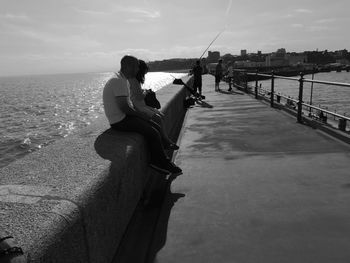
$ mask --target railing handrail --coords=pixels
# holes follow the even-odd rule
[[[270,101],[271,107],[274,107],[274,97],[277,96],[277,102],[280,103],[280,97],[287,99],[287,104],[291,101],[296,103],[297,111],[297,120],[299,123],[303,123],[303,116],[302,118],[303,111],[303,107],[309,108],[311,114],[312,109],[320,111],[320,118],[322,113],[329,115],[334,116],[334,119],[338,117],[339,121],[338,128],[343,131],[347,131],[346,128],[346,122],[350,121],[350,117],[343,115],[312,105],[312,103],[308,104],[303,102],[303,89],[304,83],[312,83],[311,88],[311,97],[312,95],[312,91],[313,83],[346,87],[350,87],[350,83],[335,82],[311,79],[305,79],[302,71],[298,78],[292,77],[287,77],[274,74],[274,70],[270,73],[272,74],[260,73],[257,71],[253,72],[243,71],[242,73],[246,76],[255,76],[255,97],[258,98],[258,94],[259,92],[257,88],[259,79],[257,76],[267,77],[271,79]],[[279,92],[274,91],[274,79],[283,79],[297,81],[299,82],[299,92],[298,99],[294,99],[290,97],[287,97]],[[248,81],[245,77],[246,84],[245,85],[247,90],[248,85]],[[315,76],[313,74],[312,78]],[[268,92],[270,91],[264,90]]]
[[[317,80],[307,79],[303,79],[304,82],[315,83],[330,85],[341,86],[350,87],[350,84],[349,83],[333,82],[327,81]]]
[[[261,76],[268,77],[272,77],[272,74],[258,73],[252,73],[248,72],[247,75],[256,76],[256,75]],[[296,78],[288,77],[277,75],[273,75],[274,78],[285,79],[298,81],[300,79]]]
[[[320,111],[339,118],[342,119],[344,119],[348,121],[350,121],[350,117],[348,117],[344,115],[339,114],[316,106],[306,103],[303,102],[302,105],[313,109],[318,110]],[[290,100],[296,103],[298,103],[298,100],[291,97],[289,97],[280,93],[275,93],[276,97],[277,95],[288,100]],[[268,90],[262,89],[263,90],[268,92]]]
[[[319,80],[311,79],[303,79],[304,82],[315,83],[328,85],[341,86],[350,87],[350,83],[335,82]],[[297,81],[301,80],[299,78],[282,76],[278,75],[274,75],[265,73],[258,73],[250,72],[246,72],[247,75],[256,76],[271,77],[273,76],[274,78],[285,79],[290,80]]]
[[[339,114],[317,107],[306,103],[301,103],[305,106],[321,111],[328,114],[332,115],[341,119],[345,119],[349,121],[350,121],[350,117],[349,117]]]

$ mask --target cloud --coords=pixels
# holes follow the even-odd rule
[[[85,14],[94,16],[99,15],[97,16],[104,15],[102,16],[106,15],[110,15],[112,13],[110,12],[100,11],[96,10],[80,9],[75,9],[76,12],[77,10],[77,12]]]
[[[4,14],[0,14],[0,18],[8,20],[16,20],[16,21],[20,20],[25,21],[29,21],[30,19],[27,15],[23,14],[15,14],[11,13],[8,13]]]
[[[295,17],[295,15],[288,13],[289,14],[282,15],[281,19],[282,18],[291,18]]]
[[[48,48],[62,48],[77,49],[75,50],[86,48],[95,48],[101,46],[101,43],[94,39],[89,38],[82,35],[76,34],[72,35],[66,34],[60,35],[53,32],[49,32],[41,31],[35,28],[26,28],[19,26],[15,25],[11,25],[12,32],[10,33],[13,35],[24,38],[27,42],[33,40],[38,41],[35,43],[40,43],[44,45]]]
[[[159,11],[146,8],[121,6],[118,5],[111,8],[107,11],[101,10],[81,9],[75,8],[74,10],[77,12],[88,15],[95,16],[107,16],[112,15],[118,13],[125,13],[129,16],[137,16],[136,17],[132,17],[128,20],[131,22],[139,22],[141,18],[145,18],[152,19],[159,18],[161,15]]]
[[[302,28],[305,26],[302,24],[294,23],[296,24],[291,24],[291,27],[296,28]]]
[[[159,11],[143,9],[130,7],[131,8],[122,8],[121,11],[130,13],[139,16],[147,18],[156,19],[154,18],[159,18],[161,15]]]
[[[332,28],[327,26],[319,25],[321,26],[310,26],[306,28],[307,31],[314,32],[327,31],[332,30]]]
[[[308,9],[295,9],[294,11],[297,13],[312,13],[314,12]]]
[[[315,23],[322,24],[331,23],[336,21],[338,19],[334,18],[325,18],[327,19],[322,19],[315,21]]]
[[[127,23],[135,23],[135,24],[139,23],[143,23],[145,21],[142,19],[135,18],[132,18],[125,20]]]

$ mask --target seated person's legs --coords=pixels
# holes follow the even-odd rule
[[[111,125],[112,128],[119,131],[134,132],[138,133],[144,136],[146,141],[150,148],[151,159],[150,163],[156,166],[166,170],[172,173],[180,173],[181,169],[170,162],[164,151],[163,144],[162,146],[161,138],[160,134],[157,129],[153,127],[150,123],[140,118],[133,116],[126,116],[123,120],[117,123]]]
[[[166,149],[176,150],[180,148],[169,138],[165,129],[165,126],[163,121],[160,115],[156,114],[155,114],[152,116],[151,123],[160,133],[163,143],[165,149]]]

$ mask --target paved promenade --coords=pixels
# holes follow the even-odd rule
[[[227,94],[227,83],[221,83],[221,87],[225,92],[214,92],[214,77],[206,75],[203,80],[203,94],[207,97],[203,105],[197,105],[188,111],[181,136],[179,140],[180,148],[174,160],[185,172],[173,180],[164,203],[153,246],[156,257],[154,262],[163,263],[207,263],[295,263],[350,262],[350,147],[312,128],[296,123],[296,119],[279,110],[271,108],[266,104],[236,90]]]

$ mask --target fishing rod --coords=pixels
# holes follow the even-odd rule
[[[204,51],[200,57],[199,60],[203,57],[205,53],[215,41],[221,34],[225,31],[226,27],[221,31],[220,31],[210,43],[209,45]],[[174,79],[175,82],[177,82],[177,84],[185,84],[180,80],[182,79],[177,79],[175,76],[171,75]]]
[[[219,32],[216,36],[211,42],[208,47],[204,50],[203,54],[201,55],[199,59],[201,59],[205,53],[215,41],[225,30],[225,27],[223,30]]]
[[[200,57],[199,60],[203,57],[205,53],[215,41],[225,30],[226,26],[222,31],[219,32],[211,42],[209,45],[204,51]],[[171,75],[176,81],[177,78],[175,76]]]

